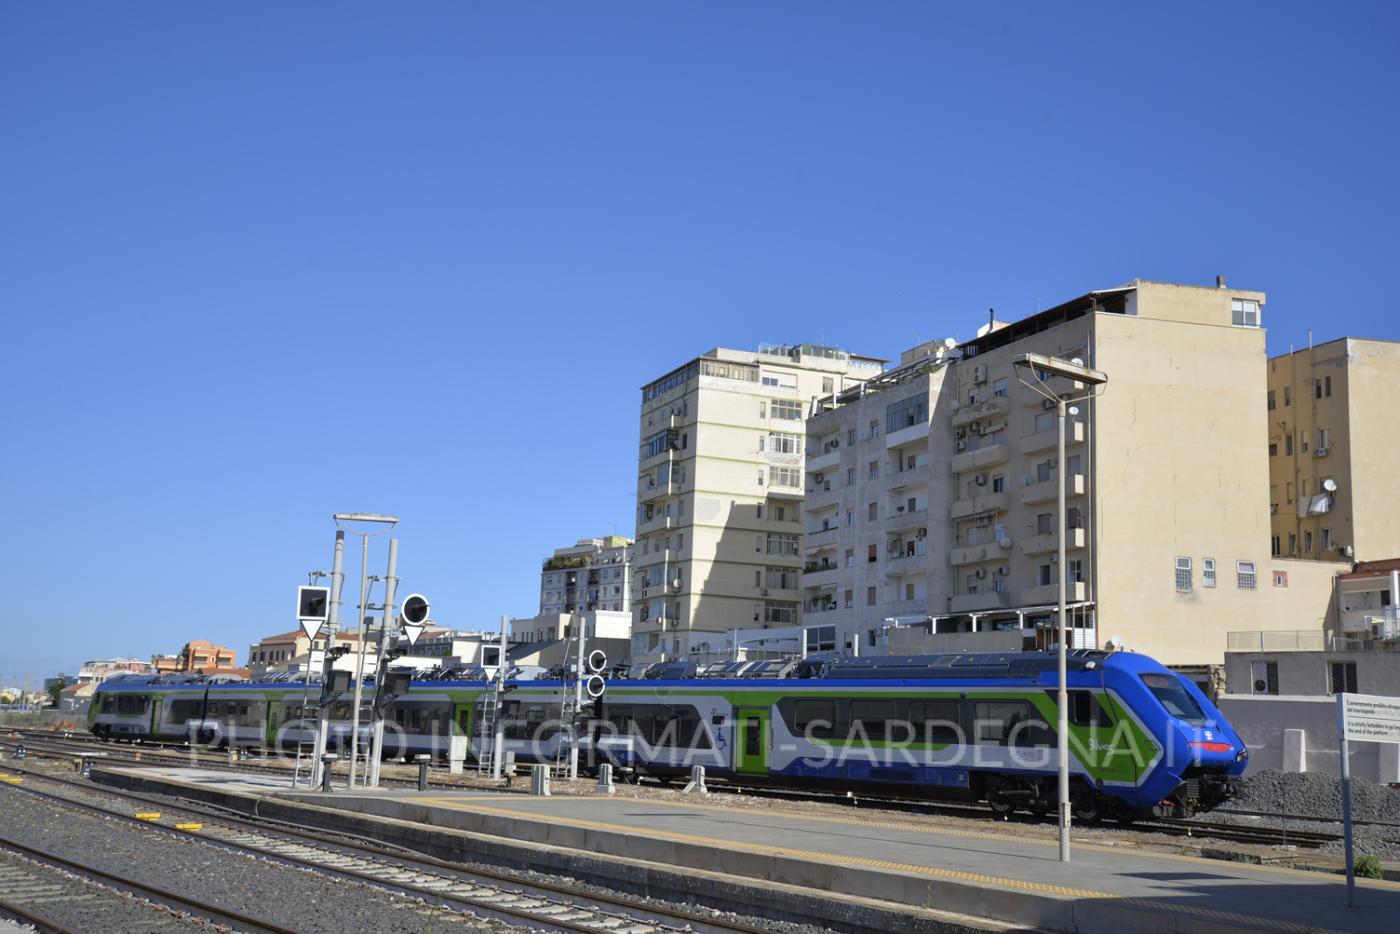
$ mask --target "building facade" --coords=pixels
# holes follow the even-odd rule
[[[987,649],[1052,646],[1063,577],[1075,647],[1125,647],[1182,667],[1222,664],[1227,631],[1278,629],[1281,618],[1318,631],[1334,620],[1333,576],[1343,565],[1288,560],[1270,555],[1263,293],[1136,280],[1123,287],[1093,292],[1010,325],[993,322],[915,379],[874,387],[869,398],[814,415],[808,427],[820,448],[808,450],[807,481],[822,488],[808,503],[805,597],[840,622],[835,649],[860,633],[876,652],[896,642],[905,651],[917,648],[908,632],[890,640],[890,627],[923,626],[927,650],[969,650],[968,635],[983,634]],[[1108,384],[1096,390],[1062,378],[1037,379],[1013,361],[1027,352],[1077,361],[1107,374]],[[1062,474],[1066,492],[1066,562],[1058,564],[1058,495]],[[1058,462],[1056,397],[1068,400],[1064,464]],[[888,476],[902,462],[911,477]],[[920,455],[927,455],[929,473],[920,478]],[[956,635],[957,649],[939,642]]]
[[[951,493],[950,450],[943,431],[931,431],[931,425],[948,425],[953,397],[942,390],[952,368],[947,345],[935,343],[904,352],[897,367],[851,388],[820,399],[807,424],[802,588],[805,651],[873,652],[882,646],[883,621],[926,621],[931,612],[944,609],[952,584],[949,550]]]
[[[1343,338],[1272,358],[1268,364],[1267,410],[1269,419],[1268,452],[1273,554],[1322,561],[1350,560],[1373,561],[1400,553],[1400,484],[1395,483],[1390,441],[1395,419],[1389,404],[1400,395],[1400,342]]]
[[[805,423],[816,399],[878,375],[885,361],[849,354],[836,348],[803,345],[762,347],[756,352],[717,348],[644,386],[640,416],[636,546],[634,556],[632,655],[639,662],[722,653],[723,633],[754,625],[792,626],[800,622]]]
[[[580,540],[573,546],[557,549],[544,563],[541,573],[539,615],[594,611],[629,612],[631,608],[631,572],[633,556],[633,542],[622,536]]]

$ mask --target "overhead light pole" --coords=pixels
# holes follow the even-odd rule
[[[1051,391],[1044,385],[1046,376],[1058,376],[1092,387],[1105,384],[1108,378],[1103,372],[1089,368],[1079,359],[1069,360],[1027,352],[1014,358],[1013,365],[1028,370],[1032,379],[1021,381],[1046,398],[1055,402],[1057,414],[1057,457],[1056,468],[1058,476],[1057,541],[1058,556],[1057,721],[1059,860],[1070,862],[1070,819],[1067,678],[1067,550],[1065,439],[1067,405],[1071,402],[1092,398],[1094,391],[1075,397],[1065,397]]]
[[[345,513],[332,516],[338,527],[361,525],[384,526],[373,531],[351,528],[362,537],[362,563],[360,587],[359,619],[359,647],[351,713],[350,754],[348,788],[354,788],[359,744],[358,734],[368,632],[367,615],[367,559],[368,539],[372,536],[386,533],[392,530],[398,521],[397,517],[368,513]]]

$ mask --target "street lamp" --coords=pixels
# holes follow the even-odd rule
[[[1071,818],[1069,798],[1069,769],[1066,652],[1068,634],[1066,586],[1067,571],[1066,536],[1065,416],[1068,402],[1093,398],[1093,391],[1069,399],[1049,390],[1043,383],[1048,376],[1059,376],[1090,387],[1106,384],[1108,378],[1103,372],[1089,368],[1080,359],[1068,360],[1028,352],[1014,358],[1013,365],[1030,371],[1031,379],[1020,381],[1056,404],[1058,445],[1056,467],[1058,475],[1057,544],[1058,552],[1058,608],[1057,667],[1058,671],[1057,720],[1059,859],[1065,862],[1070,860],[1069,834]]]
[[[344,529],[346,525],[385,526],[373,531],[351,528],[352,532],[357,532],[362,537],[362,564],[359,609],[360,620],[359,635],[359,647],[353,698],[348,787],[354,787],[359,738],[358,733],[368,631],[366,621],[367,605],[367,553],[369,537],[391,531],[398,521],[397,517],[370,513],[345,513],[332,516],[338,528]]]

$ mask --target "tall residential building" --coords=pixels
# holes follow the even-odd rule
[[[723,634],[731,629],[766,625],[792,626],[800,622],[804,423],[815,399],[880,374],[884,361],[824,346],[762,346],[757,352],[716,348],[642,387],[633,622],[633,659],[643,662],[723,651]]]
[[[822,474],[822,496],[810,500],[808,561],[819,566],[804,584],[808,601],[835,603],[847,639],[924,616],[932,647],[941,635],[957,634],[958,647],[1014,648],[1052,645],[1061,574],[1066,582],[1075,646],[1100,647],[1111,641],[1175,665],[1219,665],[1229,631],[1321,627],[1330,619],[1333,565],[1271,558],[1265,411],[1263,293],[1135,281],[1126,286],[1093,292],[1010,325],[994,323],[950,353],[956,362],[931,361],[929,376],[873,385],[866,397],[813,418],[808,430],[824,446],[807,466],[811,483]],[[1056,409],[1012,362],[1026,352],[1079,360],[1109,376],[1098,395],[1075,402],[1067,420],[1065,464],[1058,463]],[[1062,472],[1066,482],[1066,564],[1057,565],[1057,493]],[[1079,399],[1088,389],[1054,377],[1039,383],[1056,396]],[[909,494],[887,472],[914,456]],[[930,460],[926,478],[918,478],[920,452]],[[822,533],[838,539],[835,549],[823,549]],[[926,526],[909,522],[925,509]],[[853,531],[819,531],[824,523]]]
[[[1268,452],[1273,554],[1306,559],[1376,561],[1400,556],[1400,484],[1395,483],[1391,449],[1395,419],[1390,404],[1400,397],[1400,342],[1344,338],[1271,358],[1268,364]]]
[[[541,574],[539,615],[559,614],[600,610],[604,611],[627,612],[631,606],[631,570],[634,546],[630,539],[615,535],[606,537],[580,540],[573,546],[558,549],[544,562]]]
[[[898,366],[865,382],[819,400],[815,414],[807,420],[807,438],[803,612],[806,648],[863,653],[879,648],[884,619],[927,620],[930,597],[952,592],[951,568],[947,560],[951,527],[948,521],[952,485],[949,470],[950,449],[943,431],[931,431],[931,425],[948,425],[953,397],[942,390],[952,362],[946,345],[935,343],[904,352]]]

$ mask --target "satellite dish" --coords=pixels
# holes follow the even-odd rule
[[[951,350],[957,346],[957,342],[955,338],[949,337],[944,339],[943,344],[944,348]]]
[[[1322,481],[1322,486],[1325,491],[1329,493],[1334,493],[1337,489],[1337,485],[1334,479],[1329,478]]]
[[[1080,367],[1085,366],[1084,360],[1079,357],[1074,357],[1069,361],[1074,365]]]

